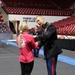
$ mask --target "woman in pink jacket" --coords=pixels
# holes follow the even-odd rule
[[[32,50],[32,49],[36,49],[38,44],[36,42],[35,44],[34,37],[32,35],[28,34],[28,27],[27,23],[24,22],[20,24],[19,27],[20,33],[18,37],[16,39],[20,52],[19,61],[20,61],[21,69],[21,75],[30,75],[32,71],[34,63],[34,56]]]

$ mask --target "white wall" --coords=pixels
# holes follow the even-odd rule
[[[22,22],[26,20],[29,22],[27,22],[29,26],[29,28],[30,28],[34,27],[36,24],[37,26],[37,24],[34,19],[36,19],[34,18],[38,15],[13,15],[9,14],[8,16],[9,20],[20,20],[20,22]],[[68,17],[69,16],[43,16],[47,22],[52,23],[56,21],[61,20]]]

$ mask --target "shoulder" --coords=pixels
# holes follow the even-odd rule
[[[48,23],[47,26],[47,28],[55,28],[53,24]]]
[[[24,36],[23,34],[23,39],[25,39],[28,43],[32,41],[34,39],[33,35],[29,34],[25,34]]]
[[[27,34],[28,37],[33,38],[33,35],[31,34]]]
[[[47,31],[51,31],[56,32],[56,29],[53,24],[51,24],[47,27]]]

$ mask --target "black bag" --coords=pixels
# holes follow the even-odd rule
[[[53,57],[57,56],[57,55],[62,53],[62,50],[59,46],[56,40],[54,44],[52,47],[52,48],[47,51],[47,58]]]

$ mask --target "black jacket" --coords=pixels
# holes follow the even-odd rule
[[[50,54],[52,53],[49,52],[54,46],[57,39],[57,34],[56,29],[53,25],[48,23],[49,22],[47,22],[43,25],[44,31],[42,35],[38,35],[38,37],[41,41],[39,43],[39,48],[40,48],[44,45],[45,46],[44,49],[44,55],[45,53],[46,58],[50,58],[51,57]],[[53,55],[52,57],[56,55],[53,54],[55,52],[52,52]],[[54,49],[53,51],[55,51]],[[59,50],[58,49],[58,51],[59,51]],[[60,52],[61,54],[61,51]],[[58,52],[57,51],[57,53],[58,53]]]
[[[37,30],[33,32],[33,35],[42,35],[42,30]],[[40,41],[40,39],[39,38],[35,38],[35,42]]]

